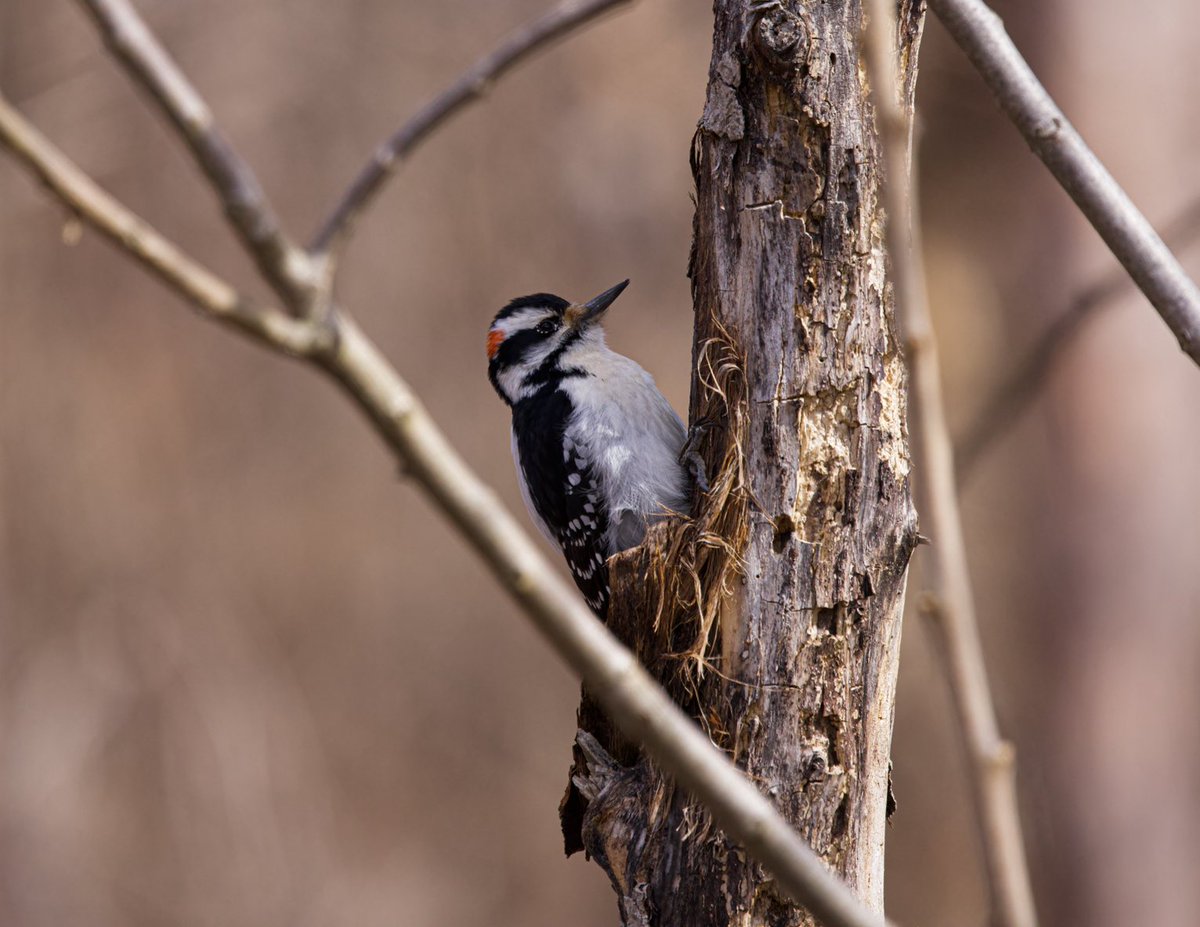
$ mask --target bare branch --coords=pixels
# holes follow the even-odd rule
[[[1200,365],[1200,292],[1147,221],[1077,133],[1037,79],[1005,31],[1001,20],[980,0],[929,0],[929,4],[983,77],[1003,109],[1097,231],[1176,336],[1182,349]]]
[[[244,301],[230,285],[199,264],[103,190],[39,132],[0,95],[0,141],[76,215],[114,242],[208,316],[235,326],[276,349],[292,355],[310,354],[316,346],[312,330],[277,309],[256,307]]]
[[[108,48],[172,123],[215,190],[234,229],[261,272],[290,310],[308,314],[319,293],[315,265],[303,250],[291,242],[283,230],[251,168],[241,158],[216,126],[211,110],[127,0],[79,0],[98,25]]]
[[[309,250],[320,255],[334,254],[345,242],[357,217],[378,193],[399,162],[405,158],[430,134],[463,107],[483,96],[493,83],[518,64],[558,39],[590,23],[609,10],[625,4],[632,0],[563,0],[559,5],[514,32],[497,47],[478,60],[449,87],[429,103],[379,146],[312,239]]]
[[[765,797],[667,696],[624,646],[619,643],[558,574],[513,517],[455,451],[409,387],[349,316],[336,316],[336,338],[329,342],[315,341],[324,330],[316,321],[292,319],[275,310],[247,310],[230,287],[184,255],[96,186],[6,104],[0,106],[0,140],[66,204],[211,317],[234,324],[280,352],[300,354],[339,383],[361,409],[402,466],[452,522],[557,651],[574,668],[628,736],[643,744],[658,764],[705,803],[716,821],[775,877],[784,889],[829,927],[880,927],[883,919],[865,907],[844,883],[836,878]]]
[[[1099,277],[1077,293],[1066,310],[1056,317],[1022,361],[991,393],[965,434],[956,444],[955,458],[959,483],[965,484],[974,474],[980,460],[1008,430],[1040,394],[1069,348],[1099,311],[1113,302],[1129,288],[1130,278],[1119,266]],[[1170,247],[1179,251],[1200,239],[1200,198],[1192,202],[1165,227],[1163,237]]]
[[[912,382],[911,409],[916,426],[918,460],[913,472],[922,502],[922,525],[935,538],[926,559],[928,590],[921,597],[921,609],[929,615],[949,681],[971,773],[970,779],[993,909],[993,923],[999,927],[1036,927],[1037,921],[1016,800],[1014,748],[999,733],[980,642],[955,486],[952,452],[942,398],[938,354],[924,286],[909,167],[911,113],[901,112],[895,82],[897,24],[895,0],[870,0],[866,55],[885,163],[884,193],[887,210],[887,235],[897,307],[906,327],[908,365]]]

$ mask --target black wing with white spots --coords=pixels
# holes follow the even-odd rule
[[[571,405],[567,395],[556,389],[548,387],[513,406],[513,425],[522,477],[535,510],[559,544],[577,586],[595,613],[603,617],[608,604],[607,541],[607,514],[594,470],[583,451],[566,434]]]

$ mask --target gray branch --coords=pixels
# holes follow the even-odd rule
[[[589,23],[608,11],[632,0],[566,0],[516,31],[459,77],[452,85],[432,100],[379,146],[312,239],[310,250],[319,255],[331,255],[346,241],[354,221],[378,193],[399,162],[405,158],[436,129],[465,106],[483,96],[493,83],[514,67],[552,42]]]
[[[929,4],[977,69],[1006,113],[1096,230],[1175,335],[1185,353],[1200,365],[1200,292],[1147,221],[1078,134],[1042,86],[1005,31],[1001,20],[980,0],[929,0]]]

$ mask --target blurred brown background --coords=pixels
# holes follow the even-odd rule
[[[597,867],[561,857],[556,814],[573,728],[576,684],[329,384],[205,324],[91,232],[67,247],[64,212],[0,158],[0,925],[608,925],[617,922],[612,896]],[[1141,299],[1128,295],[1090,326],[1035,408],[984,463],[964,497],[983,630],[1003,724],[1019,745],[1026,829],[1044,923],[1192,927],[1200,921],[1200,480],[1200,378]],[[678,408],[685,409],[689,342],[690,137],[703,100],[711,18],[698,0],[648,0],[531,62],[420,151],[359,229],[341,276],[341,296],[418,390],[470,461],[517,507],[504,410],[484,378],[483,332],[507,298],[542,288],[581,298],[630,275],[635,284],[610,318],[610,341],[648,365]],[[206,96],[296,234],[305,237],[378,139],[544,0],[345,0],[142,0],[141,8]],[[928,260],[955,425],[966,426],[984,396],[1074,292],[1111,261],[930,21],[919,89]],[[1139,205],[1160,225],[1200,192],[1200,13],[1192,0],[1069,0],[1047,3],[996,4],[1049,87]],[[0,83],[26,114],[107,187],[208,263],[254,290],[253,276],[183,152],[105,55],[81,12],[66,0],[0,0]],[[985,899],[945,691],[917,620],[906,629],[895,753],[898,802],[889,849],[889,912],[903,924],[983,924]],[[1200,248],[1184,260],[1200,273]]]

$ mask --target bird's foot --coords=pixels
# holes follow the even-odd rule
[[[694,493],[696,498],[709,492],[710,486],[707,476],[705,462],[699,451],[699,446],[704,437],[716,424],[712,419],[702,418],[688,429],[687,437],[679,455],[679,460],[691,477]]]

